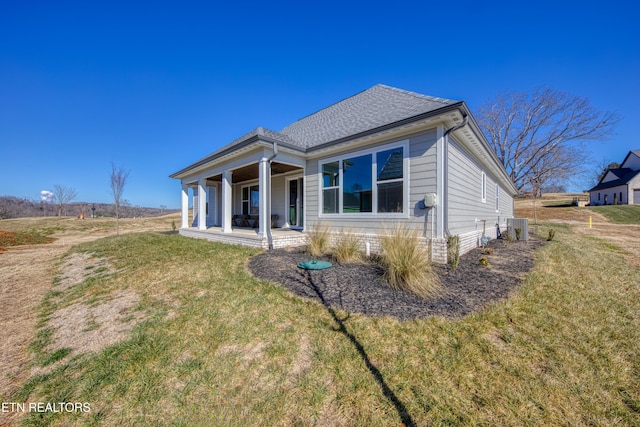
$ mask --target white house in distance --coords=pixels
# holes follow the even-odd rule
[[[604,205],[627,204],[635,204],[640,205],[640,150],[632,150],[627,155],[619,168],[608,169],[596,186],[589,190],[590,198],[590,205],[595,206]]]
[[[320,225],[335,233],[342,231],[359,234],[364,246],[375,252],[380,247],[377,236],[398,224],[418,229],[425,243],[431,245],[433,261],[446,263],[446,242],[449,235],[459,235],[462,254],[478,245],[483,232],[488,238],[496,238],[497,228],[505,230],[507,218],[513,218],[513,199],[517,191],[499,160],[489,146],[465,102],[427,96],[384,85],[377,85],[296,121],[277,132],[259,127],[171,175],[182,183],[182,235],[267,248],[305,244],[305,233]],[[190,188],[193,195],[193,222],[189,222]]]

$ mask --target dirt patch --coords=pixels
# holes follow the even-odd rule
[[[64,259],[63,263],[60,268],[62,273],[58,276],[58,281],[54,289],[56,291],[63,291],[68,289],[73,286],[80,284],[89,277],[98,277],[115,273],[115,269],[106,259],[93,257],[89,254],[83,253],[74,253]]]
[[[61,256],[73,245],[98,239],[113,234],[114,227],[112,221],[107,223],[104,228],[88,229],[81,228],[89,223],[62,219],[65,226],[78,229],[71,229],[57,233],[53,236],[56,240],[48,244],[24,244],[7,248],[0,255],[0,333],[0,400],[7,402],[12,401],[11,397],[19,390],[31,374],[30,366],[31,360],[28,347],[35,337],[38,318],[38,309],[43,297],[51,288],[53,279]],[[15,220],[1,220],[3,232],[16,234],[18,230],[33,227],[50,226],[55,219],[47,218],[23,218]],[[170,219],[161,221],[150,219],[121,221],[121,231],[167,231]],[[21,416],[20,412],[0,413],[0,426],[11,425],[18,422]]]
[[[53,331],[52,341],[49,348],[52,352],[61,349],[70,349],[69,357],[82,353],[95,353],[109,346],[129,338],[131,329],[143,318],[143,313],[134,310],[140,299],[138,295],[130,291],[120,290],[111,295],[110,299],[96,305],[88,305],[84,303],[76,303],[56,311],[48,321],[48,325]]]
[[[493,248],[493,254],[485,254],[482,248],[475,249],[462,256],[458,268],[453,270],[446,266],[435,267],[443,284],[443,293],[434,299],[426,300],[408,292],[394,290],[384,283],[382,267],[375,263],[336,265],[324,270],[308,271],[297,268],[299,262],[310,259],[309,255],[302,252],[281,250],[263,253],[252,258],[249,263],[249,269],[256,277],[280,283],[292,292],[300,296],[318,301],[332,307],[373,316],[391,316],[402,320],[432,316],[441,316],[449,318],[460,317],[479,310],[493,302],[507,297],[511,291],[520,284],[525,274],[534,266],[534,251],[545,242],[531,235],[529,241],[509,242],[502,240],[490,241],[488,247]],[[486,268],[479,263],[481,257],[486,257],[489,264]]]

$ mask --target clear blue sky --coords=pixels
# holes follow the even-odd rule
[[[298,119],[378,83],[445,98],[465,100],[473,111],[500,92],[514,90],[530,91],[541,85],[589,98],[596,109],[617,111],[624,117],[611,141],[592,145],[592,158],[620,161],[629,150],[640,148],[637,136],[640,119],[640,29],[638,8],[621,1],[547,1],[525,2],[483,0],[447,2],[416,1],[358,2],[325,0],[320,2],[242,1],[234,2],[148,1],[21,1],[1,1],[0,7],[0,194],[34,198],[57,183],[77,189],[76,201],[110,202],[109,179],[111,161],[132,170],[123,197],[135,205],[179,207],[181,185],[167,176],[258,126],[277,130]]]

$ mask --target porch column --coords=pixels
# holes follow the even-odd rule
[[[222,195],[221,199],[222,222],[221,221],[222,232],[228,233],[232,232],[232,171],[228,170],[223,172],[222,177]]]
[[[181,200],[181,228],[188,228],[188,202],[189,198],[188,193],[188,187],[186,183],[182,183]]]
[[[262,237],[266,236],[267,228],[271,226],[270,218],[267,218],[267,204],[271,202],[270,197],[267,190],[268,190],[271,176],[270,166],[267,158],[262,158],[259,162],[259,220],[258,235]]]
[[[206,178],[200,178],[198,181],[198,230],[206,230],[206,203],[207,199],[206,194]]]

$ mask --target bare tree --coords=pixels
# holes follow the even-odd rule
[[[600,112],[594,109],[587,98],[575,96],[548,88],[540,88],[529,94],[512,92],[500,95],[480,108],[478,116],[479,123],[494,150],[519,191],[523,191],[529,186],[533,192],[533,186],[541,181],[548,181],[550,177],[571,176],[581,168],[586,158],[584,143],[591,141],[601,141],[611,136],[620,118],[615,112]]]
[[[116,234],[119,234],[119,211],[121,203],[121,200],[125,185],[129,177],[130,171],[126,169],[121,166],[117,167],[113,162],[111,165],[112,169],[110,179],[110,185],[112,193],[114,199],[116,222]]]
[[[77,196],[77,192],[74,188],[68,187],[62,185],[56,184],[53,189],[53,195],[58,205],[58,217],[62,216],[64,205],[68,203],[73,200]]]

